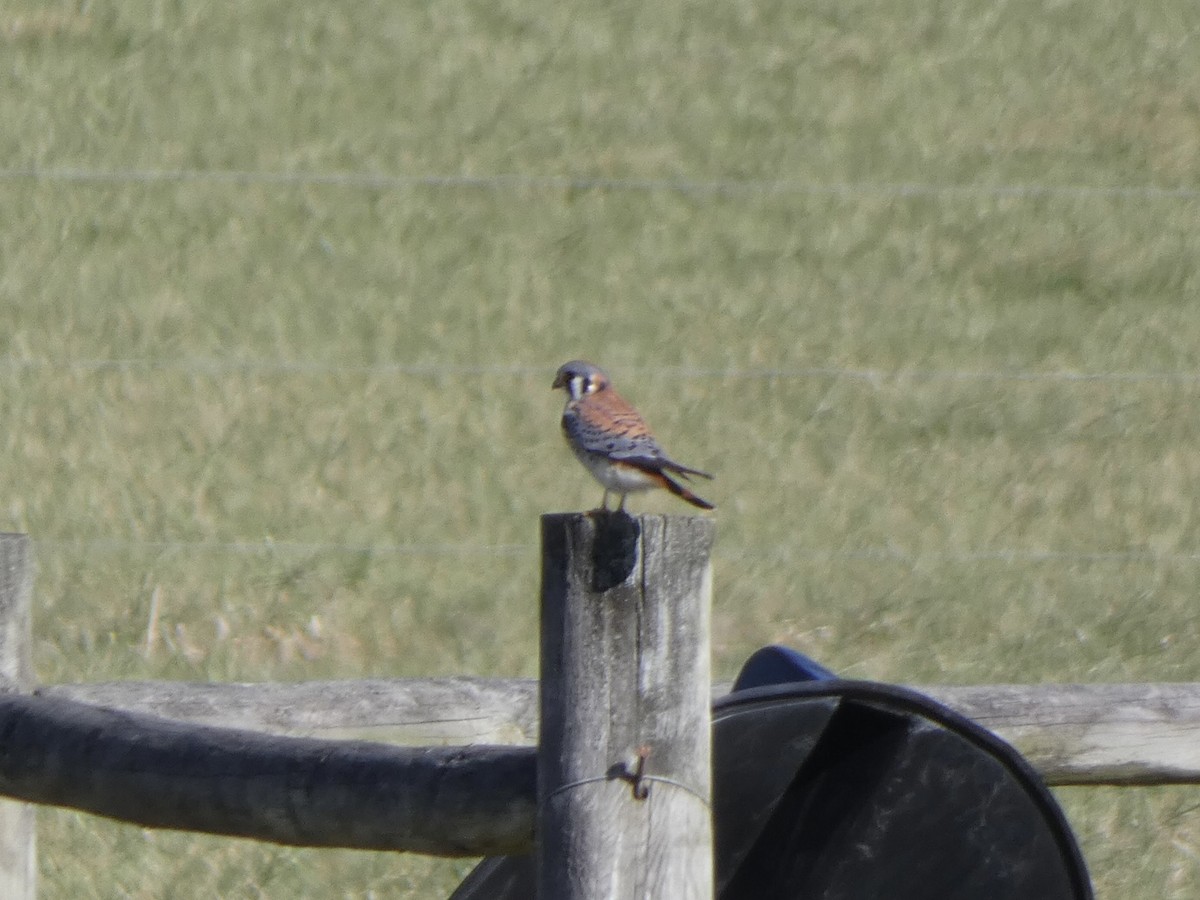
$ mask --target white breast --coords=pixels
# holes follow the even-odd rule
[[[624,494],[647,490],[656,486],[655,482],[647,475],[632,467],[626,466],[617,466],[603,456],[573,448],[577,456],[593,476],[606,490],[619,494]]]

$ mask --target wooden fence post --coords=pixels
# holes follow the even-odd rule
[[[538,755],[538,896],[544,900],[711,900],[713,894],[711,787],[710,634],[712,520],[698,517],[594,514],[551,514],[542,517],[541,673],[541,728]]]
[[[34,682],[31,658],[31,614],[32,564],[28,535],[5,533],[0,535],[0,692],[25,692],[31,690]],[[36,841],[35,808],[32,804],[0,799],[0,897],[16,900],[34,900],[36,892]]]

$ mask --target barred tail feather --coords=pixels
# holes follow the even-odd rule
[[[666,461],[663,466],[668,470],[690,480],[690,476],[696,476],[709,480],[713,480],[714,476],[706,472],[688,467],[671,461]]]
[[[666,475],[660,472],[663,487],[676,496],[697,507],[706,510],[711,510],[715,508],[714,505],[700,497],[687,488],[681,485]]]

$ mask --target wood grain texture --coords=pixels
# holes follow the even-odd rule
[[[1140,684],[928,686],[916,688],[984,726],[1014,745],[1051,785],[1101,784],[1120,785],[1200,784],[1200,683],[1148,683]]]
[[[543,551],[538,842],[539,896],[560,900],[713,897],[709,635],[713,522],[699,517],[568,514],[543,517]],[[635,771],[640,748],[648,752],[644,764],[649,794],[640,799],[626,776]]]
[[[292,683],[240,684],[168,682],[126,682],[42,686],[36,695],[73,699],[107,708],[145,713],[183,721],[293,735],[360,738],[412,745],[502,743],[532,746],[537,742],[538,686],[536,679],[434,678]],[[975,720],[1015,746],[1050,784],[1200,784],[1200,682],[1128,684],[920,685],[911,687]],[[713,684],[713,698],[728,693],[729,684]]]
[[[239,683],[131,681],[40,686],[35,692],[38,696],[59,697],[106,708],[142,713],[182,721],[285,735],[368,740],[408,745],[536,744],[538,728],[538,684],[536,679],[489,679],[466,677],[440,677],[423,679],[378,679],[267,683]]]

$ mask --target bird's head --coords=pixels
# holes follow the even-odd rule
[[[574,360],[561,365],[552,384],[553,389],[564,388],[571,400],[577,400],[584,396],[607,388],[610,382],[605,372],[593,364],[580,360]]]

